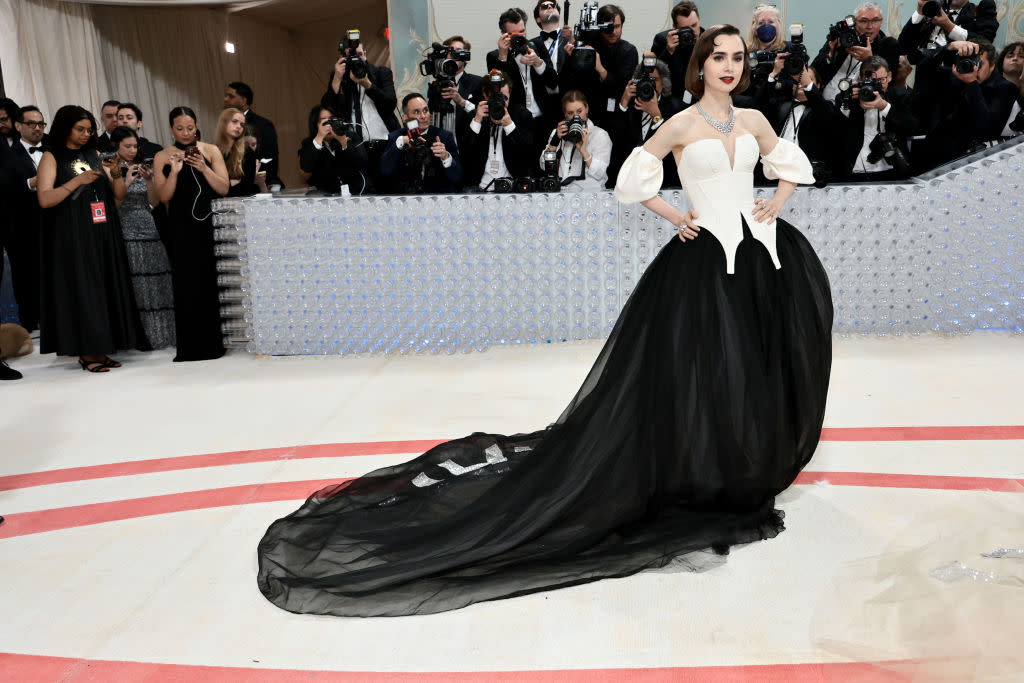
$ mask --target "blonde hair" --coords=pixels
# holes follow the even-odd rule
[[[232,139],[227,132],[227,126],[235,114],[242,114],[241,110],[230,107],[224,109],[219,117],[214,138],[214,143],[220,151],[225,160],[230,179],[240,179],[243,175],[243,162],[245,154],[245,134],[243,125],[243,134],[237,139]]]
[[[759,15],[765,12],[772,12],[773,18],[772,25],[776,26],[776,35],[772,42],[764,49],[773,50],[780,50],[785,48],[785,41],[782,23],[781,16],[777,8],[773,5],[759,4],[753,9],[750,27],[748,31],[747,44],[752,49],[756,46],[760,45],[760,41],[757,37],[756,33],[758,18]]]

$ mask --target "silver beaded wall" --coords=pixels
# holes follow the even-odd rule
[[[468,352],[499,344],[546,343],[606,337],[639,276],[667,240],[674,237],[674,227],[637,205],[620,205],[609,192],[596,194],[468,195],[344,198],[222,199],[215,204],[226,342],[266,354],[312,354]],[[933,178],[900,185],[831,186],[824,189],[801,187],[787,205],[785,218],[802,229],[822,259],[832,282],[836,333],[893,334],[933,332],[965,333],[978,329],[1024,330],[1024,265],[1016,232],[1024,218],[1020,204],[1024,143],[991,153]],[[686,206],[682,191],[662,193],[674,205]]]

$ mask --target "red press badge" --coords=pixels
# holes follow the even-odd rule
[[[107,222],[104,203],[98,201],[90,204],[92,217],[92,222],[95,224],[103,223]]]

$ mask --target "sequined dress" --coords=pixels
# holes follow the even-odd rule
[[[174,346],[175,340],[173,297],[171,278],[171,270],[166,251],[160,239],[148,201],[146,180],[137,177],[128,188],[127,195],[119,208],[122,230],[128,255],[136,301],[149,347],[154,350]]]
[[[415,459],[316,491],[298,511],[273,523],[258,546],[258,587],[273,604],[293,612],[353,616],[394,616],[440,612],[471,604],[627,575],[693,557],[727,553],[730,546],[773,537],[784,529],[782,512],[774,508],[775,496],[788,487],[815,452],[823,422],[831,362],[832,303],[826,274],[807,240],[788,222],[761,224],[753,222],[753,170],[760,153],[755,138],[739,137],[733,164],[719,140],[702,140],[684,148],[678,169],[688,195],[707,227],[691,242],[670,239],[642,276],[581,388],[555,423],[543,430],[510,436],[479,433],[441,444]],[[658,193],[663,163],[639,147],[621,168],[616,193],[621,202],[643,201]],[[796,146],[782,141],[763,159],[767,176],[811,183],[810,164]]]

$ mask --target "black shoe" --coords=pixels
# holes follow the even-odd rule
[[[24,376],[20,372],[9,367],[5,361],[0,360],[0,380],[15,380],[20,379]]]

